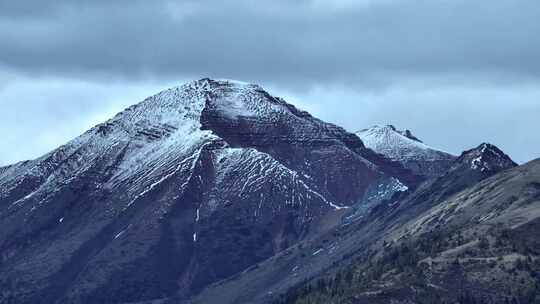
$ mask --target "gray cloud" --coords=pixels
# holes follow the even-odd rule
[[[540,39],[533,39],[540,30],[540,5],[534,0],[504,0],[491,2],[451,1],[374,1],[355,6],[353,1],[279,1],[264,5],[251,1],[83,1],[66,1],[22,1],[14,6],[11,1],[2,1],[0,8],[5,16],[0,23],[0,34],[4,46],[0,50],[0,61],[12,68],[32,73],[72,75],[86,77],[90,74],[135,78],[154,77],[165,78],[205,74],[263,81],[299,82],[314,81],[386,81],[385,75],[448,73],[502,74],[519,78],[537,78],[540,73]]]
[[[539,156],[540,142],[535,134],[539,128],[540,104],[540,4],[535,0],[468,1],[420,0],[416,1],[394,0],[279,0],[261,5],[260,1],[219,1],[211,0],[167,1],[119,0],[115,1],[45,0],[0,0],[0,126],[3,136],[0,146],[0,165],[40,155],[72,138],[99,121],[159,90],[186,80],[209,76],[231,78],[260,83],[272,93],[284,96],[320,117],[354,130],[374,124],[392,123],[402,128],[410,128],[427,142],[455,153],[484,141],[498,144],[520,162]]]

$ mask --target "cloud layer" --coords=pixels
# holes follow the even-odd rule
[[[516,79],[537,78],[540,74],[540,39],[535,39],[540,31],[540,6],[536,0],[464,1],[401,1],[397,0],[363,1],[273,1],[263,5],[256,1],[58,1],[2,0],[0,6],[0,36],[4,44],[0,51],[0,61],[9,67],[34,74],[57,74],[86,77],[164,78],[205,74],[263,81],[295,82],[346,81],[386,81],[388,75],[471,73]]]

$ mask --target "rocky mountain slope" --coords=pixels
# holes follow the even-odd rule
[[[452,162],[456,157],[443,151],[436,149],[425,144],[411,133],[409,130],[402,131],[389,124],[385,126],[376,126],[356,132],[366,146],[367,147],[391,159],[399,162],[417,174],[432,178],[438,176],[447,170]]]
[[[345,216],[341,224],[326,233],[302,242],[252,268],[238,276],[209,287],[195,299],[194,303],[215,303],[219,298],[220,303],[275,303],[296,301],[299,293],[305,293],[305,286],[312,286],[328,272],[332,274],[342,267],[346,269],[357,259],[364,259],[383,247],[383,240],[395,230],[400,228],[445,200],[497,173],[517,166],[505,155],[500,153],[498,158],[489,158],[490,150],[483,148],[487,145],[483,144],[478,147],[465,152],[455,160],[450,169],[440,177],[426,182],[415,190],[411,190],[400,194],[378,206],[362,217],[353,217]],[[471,164],[471,159],[475,159],[481,154],[488,165],[492,167],[492,171],[478,171],[482,174],[473,174],[477,171]],[[331,294],[319,303],[329,303],[334,300]],[[465,183],[461,182],[459,176],[469,176]],[[495,164],[506,164],[506,166],[495,166]],[[170,303],[176,303],[174,298]]]
[[[319,120],[280,99],[270,95],[257,85],[207,79],[203,79],[164,91],[135,105],[43,157],[0,169],[0,303],[125,303],[166,298],[187,299],[209,285],[283,252],[299,242],[326,233],[353,207],[368,202],[373,205],[407,189],[415,189],[422,179],[401,165],[365,147],[358,137],[336,126]]]
[[[377,215],[388,224],[380,239],[371,243],[369,248],[303,285],[278,302],[295,303],[517,303],[540,303],[540,249],[537,233],[540,220],[540,159],[524,165],[500,172],[454,194],[422,206],[415,195],[399,203],[399,207],[390,208]],[[472,156],[483,151],[485,155],[491,155],[484,145],[467,155]],[[485,164],[491,166],[500,162],[494,161]],[[413,212],[402,212],[413,208]]]

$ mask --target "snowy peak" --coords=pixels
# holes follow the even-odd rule
[[[378,158],[372,156],[357,137],[340,127],[322,121],[276,97],[271,96],[258,85],[228,80],[216,80],[204,78],[162,91],[126,109],[104,123],[98,125],[56,150],[26,165],[19,165],[14,169],[3,169],[0,174],[7,177],[0,183],[0,199],[16,192],[21,194],[16,199],[25,197],[28,193],[45,194],[70,181],[96,170],[93,166],[102,166],[111,170],[103,182],[109,188],[130,185],[125,191],[126,196],[136,197],[162,183],[164,178],[190,171],[189,164],[207,150],[217,150],[227,148],[255,149],[274,158],[277,163],[281,163],[303,176],[313,176],[317,178],[307,178],[315,189],[331,201],[337,202],[340,206],[353,204],[361,197],[369,186],[382,178],[390,178],[395,175],[391,168],[377,162]],[[340,173],[330,170],[342,166],[342,162],[347,163],[349,171]],[[331,161],[322,162],[326,155],[340,156]],[[339,173],[341,178],[334,178]]]
[[[507,169],[517,166],[509,157],[494,145],[483,143],[477,147],[463,152],[451,165],[451,167],[432,184],[431,189],[440,189],[441,197],[448,197],[485,179]]]
[[[213,80],[206,78],[195,81],[189,82],[180,86],[171,88],[154,95],[116,115],[113,119],[109,120],[106,124],[123,123],[126,130],[131,130],[145,124],[156,124],[176,126],[180,124],[184,124],[186,120],[198,121],[204,108],[209,106],[220,107],[222,111],[234,115],[247,115],[254,114],[247,107],[245,103],[246,96],[256,95],[263,90],[257,85],[227,80]]]
[[[394,160],[400,161],[417,160],[429,160],[450,159],[454,157],[447,153],[431,147],[425,144],[417,138],[408,130],[401,131],[390,125],[384,126],[374,126],[371,128],[362,130],[356,133],[363,142],[365,146]]]
[[[214,119],[238,120],[244,118],[270,120],[276,116],[300,116],[303,112],[298,111],[281,99],[273,97],[258,85],[232,80],[216,80],[204,78],[165,90],[123,111],[107,122],[96,127],[96,131],[105,135],[115,128],[132,136],[145,137],[151,140],[169,135],[178,129],[184,129],[188,125],[193,128],[199,128],[204,113],[211,113]]]
[[[90,145],[96,148],[94,155],[98,155],[109,147],[119,144],[129,144],[128,155],[140,150],[144,152],[136,158],[149,160],[162,158],[166,154],[181,152],[200,148],[203,144],[220,139],[212,128],[208,127],[210,121],[225,121],[239,133],[243,127],[238,124],[230,123],[245,119],[271,122],[274,117],[283,116],[289,116],[293,122],[295,116],[285,102],[272,97],[258,85],[228,80],[214,80],[205,78],[165,90],[142,101],[124,110],[108,121],[93,128],[82,136],[67,144],[75,150],[84,145]]]
[[[399,130],[392,125],[387,125],[383,126],[374,126],[368,129],[362,130],[356,133],[360,138],[365,146],[395,161],[401,162],[403,166],[409,169],[416,174],[428,177],[436,177],[449,168],[450,164],[455,158],[455,156],[431,147],[425,144],[415,136],[408,130]]]
[[[392,125],[387,125],[381,128],[386,129],[391,129],[387,131],[393,131],[398,133],[408,138],[409,139],[422,143],[422,141],[417,138],[417,137],[413,135],[411,131],[407,129],[405,130],[399,130]]]
[[[458,162],[465,163],[473,170],[483,172],[495,172],[514,167],[517,165],[513,160],[496,146],[488,143],[484,143],[473,149],[463,152],[458,161]]]

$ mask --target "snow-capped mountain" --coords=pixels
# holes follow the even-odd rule
[[[386,301],[387,292],[403,279],[405,286],[398,294],[413,302],[418,293],[409,286],[411,276],[401,276],[399,271],[418,268],[419,262],[387,272],[382,278],[392,278],[392,283],[378,284],[370,279],[337,280],[335,274],[359,262],[368,269],[379,264],[369,262],[384,255],[389,244],[414,244],[417,237],[461,229],[472,229],[473,233],[463,233],[474,247],[485,221],[496,220],[514,230],[516,221],[537,220],[534,205],[538,198],[537,165],[512,170],[517,165],[495,145],[483,144],[456,157],[425,145],[409,131],[400,131],[391,126],[375,127],[352,134],[337,126],[324,122],[270,94],[257,85],[225,80],[202,79],[161,92],[127,109],[59,148],[37,159],[0,167],[0,303],[272,303],[281,301],[302,285],[331,274],[331,281],[342,289],[366,283],[369,291],[361,294],[351,293],[352,302],[362,299]],[[432,273],[414,278],[427,282],[418,286],[425,295],[455,288],[453,276],[446,276],[445,270],[437,274],[448,289],[432,289]],[[445,242],[429,241],[429,254],[443,243],[452,254],[456,238]],[[537,227],[522,225],[524,234],[535,240]],[[298,295],[308,297],[315,289],[303,287]],[[337,300],[333,291],[320,304]],[[508,217],[503,209],[510,206],[513,213]]]
[[[222,80],[203,79],[161,92],[131,107],[43,157],[0,169],[0,253],[0,289],[10,290],[9,296],[21,303],[83,303],[144,301],[171,295],[188,296],[211,283],[230,276],[277,253],[328,225],[328,215],[346,212],[348,207],[369,200],[370,204],[416,185],[421,180],[400,165],[366,148],[358,137],[337,126],[321,121],[268,93],[256,85]],[[380,197],[373,189],[385,188]]]
[[[391,159],[402,163],[406,168],[410,169],[417,174],[429,177],[436,177],[449,168],[450,163],[457,157],[448,153],[429,146],[425,144],[416,137],[408,130],[402,131],[389,124],[385,126],[376,126],[356,132],[363,142],[365,146]]]

